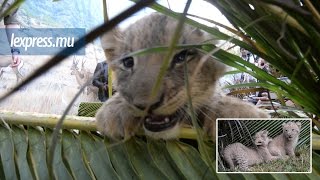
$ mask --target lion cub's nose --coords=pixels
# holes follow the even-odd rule
[[[146,104],[134,104],[135,107],[143,111],[149,106]],[[158,103],[153,104],[150,106],[149,107],[148,112],[151,113],[152,111],[153,110],[160,106],[160,103],[156,102]]]
[[[145,110],[146,109],[146,105],[138,104],[134,104],[135,107],[141,110]]]
[[[141,110],[144,110],[149,107],[148,112],[149,113],[150,113],[154,110],[161,106],[162,102],[163,104],[164,95],[161,95],[160,99],[157,101],[151,104],[143,103],[134,103],[133,105],[137,108]]]

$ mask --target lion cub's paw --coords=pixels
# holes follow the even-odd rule
[[[118,115],[110,113],[109,112],[111,111],[109,107],[113,105],[109,103],[107,104],[103,104],[103,105],[99,110],[96,115],[96,123],[98,131],[99,131],[103,134],[113,139],[120,139],[124,137],[124,129],[122,125],[121,124],[121,120],[118,120]]]
[[[106,102],[103,105],[98,111],[96,115],[96,123],[98,131],[112,139],[117,140],[124,138],[128,138],[134,135],[134,134],[138,128],[139,124],[139,123],[135,121],[133,117],[134,117],[131,113],[129,105],[118,95],[115,95],[112,97]]]

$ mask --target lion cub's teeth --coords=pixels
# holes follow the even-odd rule
[[[169,123],[170,119],[167,117],[163,120],[165,120],[165,123]]]

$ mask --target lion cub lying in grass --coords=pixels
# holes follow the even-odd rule
[[[264,118],[269,116],[254,106],[235,98],[225,96],[220,93],[217,86],[218,79],[222,76],[225,70],[225,65],[211,58],[206,61],[198,72],[191,78],[200,60],[204,54],[194,48],[187,48],[180,50],[176,50],[170,61],[170,66],[161,82],[159,90],[153,99],[150,98],[151,93],[158,76],[160,68],[163,62],[167,52],[161,52],[149,54],[141,56],[128,56],[128,54],[142,49],[160,46],[168,46],[172,39],[177,24],[176,20],[160,14],[155,13],[136,22],[123,31],[115,30],[102,36],[102,45],[106,54],[109,66],[113,71],[115,75],[115,80],[114,85],[117,93],[105,102],[96,115],[97,127],[102,133],[114,139],[127,138],[133,136],[139,129],[143,128],[148,136],[158,139],[168,139],[178,137],[180,127],[185,123],[190,123],[190,112],[188,108],[188,98],[186,88],[185,65],[187,65],[186,73],[189,79],[190,91],[193,107],[195,111],[197,120],[202,124],[204,129],[209,135],[214,136],[215,132],[215,118]],[[188,25],[185,25],[178,44],[200,44],[213,38],[208,34]]]
[[[229,167],[232,171],[234,170],[236,165],[238,165],[240,170],[243,171],[248,171],[250,166],[257,164],[274,160],[278,159],[281,157],[273,156],[271,155],[268,149],[268,144],[273,140],[268,137],[268,131],[264,130],[256,133],[254,137],[254,144],[257,148],[250,148],[240,143],[234,143],[229,145],[224,149],[223,153],[223,157],[229,166]]]
[[[273,139],[268,137],[268,132],[265,130],[260,131],[255,134],[253,142],[256,148],[250,148],[240,143],[234,143],[227,146],[223,151],[223,157],[226,162],[232,171],[234,170],[236,165],[238,165],[241,171],[247,171],[249,167],[253,165],[278,159],[282,159],[286,160],[290,157],[295,157],[295,148],[298,141],[301,128],[301,122],[288,122],[282,124],[282,133]]]

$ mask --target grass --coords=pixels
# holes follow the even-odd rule
[[[71,99],[78,91],[77,87],[78,85],[75,76],[71,75],[70,67],[72,63],[72,57],[65,62],[59,65],[40,77],[37,81],[35,81],[20,89],[19,91],[0,103],[0,110],[12,111],[33,112],[51,114],[62,114],[66,108]],[[25,63],[22,69],[22,73],[26,76],[43,63],[47,61],[48,57],[30,56],[22,56],[22,58]],[[4,73],[3,77],[0,80],[0,95],[4,94],[15,85],[16,81],[14,73],[10,71]],[[71,110],[68,114],[71,115],[76,115],[78,112],[78,107],[81,102],[89,102],[98,101],[95,95],[92,93],[88,95],[82,93],[80,97],[73,106]],[[91,46],[87,49],[89,54],[86,63],[86,67],[90,69],[92,73],[95,67],[96,61],[95,61],[92,47]]]
[[[266,163],[264,163],[252,166],[249,169],[250,172],[309,172],[310,170],[310,147],[309,145],[305,145],[298,148],[296,150],[297,157],[290,157],[287,159],[281,159]],[[219,167],[219,172],[231,172],[229,169],[226,169]],[[233,172],[242,172],[237,166]]]
[[[290,158],[286,160],[278,160],[270,162],[269,163],[256,165],[251,168],[251,171],[256,172],[309,172],[310,170],[310,146],[305,145],[296,150],[296,154],[299,156],[291,158]]]

